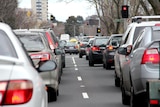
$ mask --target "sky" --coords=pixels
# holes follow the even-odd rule
[[[52,14],[55,16],[56,20],[65,22],[68,18],[69,16],[73,16],[77,17],[78,15],[83,17],[84,19],[89,16],[97,14],[96,13],[96,12],[94,8],[94,6],[93,6],[85,0],[73,0],[72,2],[68,3],[64,2],[60,2],[57,0],[48,0],[48,11],[49,15]],[[19,0],[19,7],[22,8],[31,8],[31,0]]]

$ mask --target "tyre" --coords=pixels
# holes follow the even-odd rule
[[[110,69],[111,67],[111,65],[110,64],[106,62],[105,66],[106,70]]]
[[[48,102],[57,101],[57,97],[58,93],[57,94],[58,91],[50,87],[48,87]]]
[[[82,58],[82,54],[80,52],[79,54],[79,58]]]
[[[94,66],[94,65],[93,61],[89,60],[89,66]]]
[[[134,93],[133,87],[132,86],[131,89],[131,94],[130,103],[130,107],[135,107],[139,106],[138,103],[139,105],[138,100],[139,99]],[[141,98],[141,100],[142,100],[142,99]]]
[[[86,60],[88,60],[89,59],[87,55],[86,56]]]
[[[117,77],[116,70],[115,72],[115,77],[114,75],[115,81],[115,85],[116,87],[120,87],[120,78]]]

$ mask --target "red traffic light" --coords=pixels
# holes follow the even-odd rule
[[[126,5],[125,7],[124,5],[122,10],[126,11],[127,9]]]

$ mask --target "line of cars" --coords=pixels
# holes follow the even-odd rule
[[[100,45],[96,45],[96,41],[97,37],[95,37],[89,40],[87,45],[85,49],[86,60],[88,60],[89,66],[94,66],[94,64],[103,64],[103,68],[108,69],[110,69],[113,65],[114,67],[114,75],[115,73],[114,79],[115,85],[116,87],[120,87],[122,95],[122,104],[126,105],[130,105],[132,107],[146,106],[147,107],[154,107],[158,105],[160,105],[159,100],[160,99],[150,99],[153,101],[149,101],[146,86],[149,80],[158,80],[160,77],[160,54],[159,56],[160,50],[160,21],[154,21],[154,18],[160,18],[160,16],[136,16],[132,18],[132,23],[129,24],[124,34],[114,34],[109,37],[103,44],[102,40]],[[158,103],[153,103],[156,102]]]
[[[0,105],[4,107],[48,107],[48,94],[47,92],[48,88],[44,82],[43,77],[39,74],[50,74],[57,69],[58,65],[56,61],[54,60],[47,60],[38,66],[36,67],[28,53],[22,41],[25,42],[29,41],[32,44],[36,44],[33,42],[29,40],[34,40],[38,38],[36,42],[38,45],[43,47],[44,49],[43,43],[45,42],[41,41],[41,36],[37,34],[32,34],[36,37],[31,36],[28,38],[24,38],[21,36],[23,39],[21,42],[19,38],[18,38],[13,30],[10,26],[4,23],[0,23],[0,38],[1,36],[0,43],[0,73],[1,71],[0,80]],[[42,60],[49,56],[42,55],[39,57],[43,58],[40,60]],[[33,47],[34,48],[39,48],[36,50],[42,49],[37,46]],[[31,49],[33,48],[28,46],[30,46],[31,45],[28,45],[27,49]]]

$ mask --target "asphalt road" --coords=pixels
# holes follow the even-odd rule
[[[48,107],[128,107],[130,106],[126,106],[121,103],[121,93],[120,88],[114,86],[114,68],[111,70],[107,70],[103,68],[102,64],[95,64],[94,67],[89,67],[88,62],[85,58],[85,56],[82,57],[84,58],[79,58],[78,55],[68,55],[67,53],[66,58],[66,68],[63,69],[63,72],[60,85],[59,88],[59,93],[58,100],[55,102],[50,102]]]

